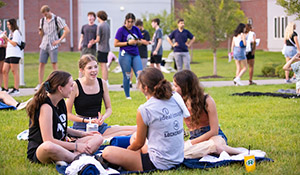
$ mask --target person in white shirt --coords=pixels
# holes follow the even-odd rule
[[[17,46],[21,44],[22,38],[21,34],[17,25],[17,23],[15,19],[9,19],[7,22],[7,26],[10,31],[9,37],[8,35],[7,37],[6,32],[4,32],[3,38],[7,44],[5,62],[4,60],[3,71],[2,69],[3,73],[4,86],[2,90],[8,92],[8,84],[9,72],[11,68],[11,70],[13,74],[14,80],[14,88],[8,93],[11,95],[15,95],[20,93],[19,90],[19,60],[21,59],[22,53],[22,52],[19,46]]]

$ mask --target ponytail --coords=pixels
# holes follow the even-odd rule
[[[158,99],[170,99],[172,95],[172,87],[170,83],[165,79],[164,79],[160,81],[159,82],[154,88],[153,96]]]
[[[45,82],[41,84],[40,88],[39,89],[35,94],[31,102],[29,103],[27,108],[26,109],[26,110],[31,122],[30,126],[31,128],[34,124],[34,118],[37,112],[43,103],[45,103],[45,101],[48,95],[47,96],[48,93],[51,94],[55,93],[57,90],[58,86],[60,86],[64,87],[68,82],[71,77],[72,76],[68,73],[63,71],[53,71],[49,76]]]

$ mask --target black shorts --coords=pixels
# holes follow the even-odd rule
[[[254,53],[252,56],[252,52],[247,52],[246,54],[247,60],[254,59],[255,57]]]
[[[10,64],[19,64],[19,62],[21,58],[19,57],[10,57],[6,58],[4,62]]]
[[[0,50],[0,61],[1,61],[5,60],[6,50],[5,48],[1,47]]]
[[[36,155],[36,151],[32,157],[28,157],[27,155],[27,158],[33,163],[41,163],[38,159]]]
[[[148,152],[147,154],[142,154],[141,152],[141,158],[143,169],[143,171],[155,170],[157,169],[152,162],[149,157],[149,156]]]
[[[162,60],[162,55],[152,55],[152,52],[151,54],[150,63],[153,63],[160,64]]]
[[[103,63],[107,63],[108,61],[107,56],[108,58],[108,53],[106,52],[102,52],[98,51],[98,53],[97,58],[98,62]]]

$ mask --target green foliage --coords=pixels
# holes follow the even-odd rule
[[[152,28],[151,23],[152,19],[157,18],[161,19],[160,20],[160,27],[163,31],[163,34],[166,35],[170,34],[173,30],[177,28],[177,23],[176,23],[174,14],[172,11],[169,15],[166,10],[165,10],[158,14],[149,13],[151,14],[142,14],[142,18],[144,27],[149,33],[151,38],[156,30]]]
[[[298,0],[277,0],[277,4],[283,7],[284,9],[285,7],[285,12],[289,15],[296,15],[298,20],[300,19],[300,1]]]
[[[0,1],[0,8],[5,6],[7,4],[1,0]]]
[[[184,18],[186,26],[196,37],[197,40],[202,41],[208,41],[213,49],[218,47],[220,42],[225,40],[232,35],[235,28],[241,22],[246,22],[246,18],[243,12],[240,8],[239,3],[235,2],[232,0],[213,0],[215,1],[207,0],[198,0],[193,3],[190,3],[186,0],[181,0],[184,7],[180,14]]]
[[[276,76],[275,73],[275,67],[278,65],[270,64],[265,64],[267,65],[263,66],[262,70],[262,74],[267,77],[272,77]]]

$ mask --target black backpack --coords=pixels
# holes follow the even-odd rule
[[[55,16],[54,19],[56,27],[58,38],[60,38],[61,37],[63,33],[63,29],[60,30],[58,24],[57,20],[57,16]],[[44,18],[43,16],[42,21],[41,28],[43,29],[44,22]]]

